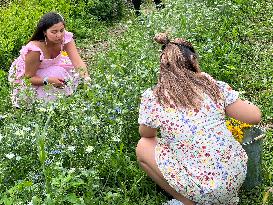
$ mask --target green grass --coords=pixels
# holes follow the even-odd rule
[[[0,204],[26,204],[31,201],[36,204],[161,204],[166,201],[166,197],[156,189],[155,185],[141,170],[136,162],[135,147],[139,138],[137,121],[139,98],[143,91],[156,83],[159,63],[159,46],[151,40],[156,32],[169,31],[173,37],[180,36],[184,37],[192,42],[199,54],[202,69],[218,79],[230,83],[245,98],[256,103],[263,111],[263,124],[272,124],[273,84],[272,47],[271,42],[272,26],[272,2],[268,0],[256,1],[233,0],[207,1],[196,0],[190,1],[179,0],[175,1],[168,0],[165,9],[158,12],[149,4],[145,14],[136,19],[129,17],[121,22],[121,26],[126,31],[120,35],[108,35],[105,29],[97,32],[97,41],[91,38],[89,42],[107,41],[107,50],[95,53],[88,64],[92,80],[92,87],[81,86],[75,95],[47,106],[39,104],[27,105],[27,110],[16,110],[11,107],[8,95],[9,91],[5,72],[0,71],[0,103],[0,134],[1,138],[0,165]],[[264,141],[263,158],[263,183],[261,187],[250,190],[242,190],[240,194],[241,205],[262,204],[264,196],[272,185],[273,162],[272,151],[272,130],[268,130]],[[78,43],[82,48],[86,48],[89,38]],[[270,194],[263,204],[272,204],[272,198]]]

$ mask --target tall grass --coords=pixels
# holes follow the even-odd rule
[[[166,199],[163,193],[158,191],[155,185],[141,170],[136,162],[134,149],[139,138],[137,121],[139,98],[142,92],[156,83],[159,63],[159,55],[160,47],[152,39],[157,32],[168,31],[173,37],[180,36],[184,37],[193,43],[200,56],[201,68],[216,78],[230,83],[235,89],[239,90],[242,96],[259,105],[263,112],[263,121],[267,124],[272,123],[272,82],[273,70],[271,58],[272,52],[271,38],[272,2],[268,0],[256,1],[233,0],[209,1],[194,0],[190,1],[181,0],[173,1],[168,0],[165,9],[158,11],[150,5],[143,15],[135,19],[131,18],[123,20],[118,29],[124,29],[123,35],[109,36],[107,52],[98,52],[89,64],[89,68],[92,79],[92,86],[81,85],[75,95],[46,105],[40,104],[27,105],[28,109],[22,109],[16,110],[11,107],[8,97],[8,90],[4,72],[0,73],[1,91],[2,95],[0,109],[0,137],[1,141],[0,162],[0,204],[7,204],[29,203],[38,204],[162,204]],[[263,170],[264,181],[261,187],[250,190],[242,190],[240,196],[242,205],[261,204],[264,198],[264,204],[272,204],[272,199],[267,187],[272,187],[272,131],[268,130],[264,143]]]

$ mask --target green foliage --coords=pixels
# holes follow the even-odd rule
[[[119,19],[123,16],[124,8],[124,0],[107,0],[103,1],[97,0],[85,0],[86,4],[86,12],[87,12],[97,17],[101,20],[110,20],[110,21]]]
[[[0,104],[2,105],[6,105],[4,106],[0,106],[0,112],[1,112],[5,111],[10,104],[10,95],[9,97],[10,93],[9,86],[7,80],[7,73],[0,69],[0,94],[1,98],[0,99]],[[1,125],[1,120],[0,123]]]
[[[2,7],[6,7],[14,0],[4,0],[0,1],[0,9]]]
[[[141,170],[136,162],[135,147],[139,138],[137,122],[139,99],[142,92],[156,83],[159,64],[160,47],[152,40],[156,32],[169,31],[173,37],[182,36],[193,43],[200,56],[201,68],[218,79],[228,82],[246,98],[260,106],[263,113],[264,123],[272,124],[272,106],[273,68],[271,60],[272,50],[270,31],[272,23],[271,10],[272,2],[268,0],[258,1],[235,0],[202,1],[168,0],[166,4],[166,8],[160,11],[144,11],[148,13],[136,19],[126,20],[118,27],[125,32],[121,35],[115,36],[105,35],[105,30],[95,30],[95,39],[108,39],[107,52],[100,52],[89,62],[92,86],[81,85],[74,95],[46,105],[41,103],[27,104],[27,109],[16,110],[10,106],[8,86],[6,80],[7,74],[0,70],[0,94],[4,96],[0,101],[0,204],[70,204],[161,204],[166,200],[165,196],[157,191],[155,185]],[[263,153],[263,185],[252,190],[241,190],[240,195],[241,205],[272,204],[272,198],[268,188],[273,186],[272,179],[273,168],[272,163],[273,138],[271,129],[266,132]],[[87,2],[73,1],[78,3],[67,7],[67,18],[70,23],[80,26],[82,36],[86,32],[92,32],[80,17],[89,14],[84,8]],[[11,22],[9,26],[12,27],[12,19],[7,13],[3,13]],[[13,12],[14,20],[18,26],[19,19]],[[42,12],[38,8],[35,22]],[[45,2],[45,6],[55,6],[50,4]],[[76,19],[70,19],[73,14]],[[29,28],[32,29],[31,22]]]

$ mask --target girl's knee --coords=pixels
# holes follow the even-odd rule
[[[137,146],[136,147],[136,152],[137,160],[140,161],[140,158],[144,149],[145,143],[145,139],[141,138],[138,142]]]
[[[152,151],[153,153],[157,142],[157,139],[155,138],[141,138],[138,143],[136,147],[136,152],[137,160],[140,161],[144,161],[144,157]]]

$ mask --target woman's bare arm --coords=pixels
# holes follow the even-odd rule
[[[76,47],[75,41],[72,39],[73,40],[66,44],[64,48],[72,62],[73,66],[78,70],[81,76],[82,77],[84,78],[89,77],[88,70],[87,72],[87,67],[86,65],[81,58]]]
[[[243,122],[250,124],[258,124],[261,120],[261,116],[262,116],[261,112],[259,108],[253,104],[247,101],[245,101],[238,99],[233,103],[227,106],[225,111],[227,116],[231,117]]]
[[[36,75],[37,70],[38,70],[41,63],[40,60],[40,52],[38,51],[30,51],[26,54],[25,59],[25,77],[29,78],[32,85],[40,86],[43,85],[43,78],[40,77]],[[51,77],[49,78],[48,79],[48,83],[49,83],[56,87],[61,88],[64,86],[63,80],[64,79],[60,79]]]
[[[36,73],[41,63],[40,60],[40,52],[38,51],[30,51],[26,54],[25,59],[25,77],[29,78],[31,83],[34,85],[43,85],[43,79],[37,76],[36,77]]]
[[[155,128],[151,128],[145,125],[141,124],[139,127],[139,132],[141,137],[150,138],[152,138],[157,136],[157,129]]]

